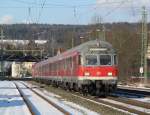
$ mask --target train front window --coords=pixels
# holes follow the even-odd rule
[[[97,63],[97,56],[95,55],[87,55],[86,58],[86,65],[97,65],[98,61]]]
[[[109,55],[100,55],[100,65],[111,65],[111,56]]]

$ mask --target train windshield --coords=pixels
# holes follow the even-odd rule
[[[96,55],[87,55],[86,58],[86,65],[97,65],[98,64],[97,57]]]
[[[100,61],[100,65],[112,65],[111,56],[109,55],[100,55],[99,59]]]

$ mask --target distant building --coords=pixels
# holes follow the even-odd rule
[[[12,75],[11,76],[16,78],[19,77],[20,77],[20,63],[14,62],[13,61],[11,69],[11,73]]]
[[[17,78],[26,77],[31,75],[32,65],[36,62],[13,62],[11,68],[11,75],[12,77]]]

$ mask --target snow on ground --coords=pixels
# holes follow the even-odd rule
[[[102,105],[109,108],[122,112],[126,113],[130,115],[136,115],[138,114],[131,113],[127,111],[114,107],[113,106],[102,103],[94,101],[94,100],[89,99],[79,96],[73,94],[73,95],[82,99],[84,99],[91,102],[95,103],[99,105]]]
[[[72,102],[67,101],[61,98],[62,97],[53,93],[48,92],[45,90],[42,91],[38,89],[33,89],[40,94],[42,94],[42,95],[50,100],[54,103],[58,105],[63,108],[69,112],[73,115],[99,115],[99,114],[88,109]],[[33,87],[31,84],[23,82],[26,84],[31,87]]]
[[[6,81],[0,81],[0,115],[31,115],[30,112],[27,107],[23,100],[18,91],[13,83],[14,82]]]
[[[121,86],[123,85],[117,85],[121,88],[131,88],[132,89],[133,88],[134,89],[146,91],[150,92],[150,88],[147,88],[143,86],[133,86],[125,85]],[[136,94],[134,98],[134,95],[132,98],[128,97],[131,99],[139,101],[144,102],[149,104],[150,102],[150,97],[145,97],[143,94],[143,97],[137,98],[135,97],[137,97]]]
[[[141,98],[131,98],[131,99],[139,101],[144,102],[149,104],[150,102],[150,97],[145,97]]]
[[[24,85],[18,82],[16,82],[19,87],[24,89],[21,89],[23,93],[27,96],[28,96],[28,100],[32,106],[34,110],[34,111],[36,114],[37,115],[63,115],[63,113],[62,113],[54,107],[44,100],[42,99],[33,92],[31,90],[27,89],[26,89]]]
[[[133,86],[127,85],[116,85],[120,88],[129,88],[139,90],[150,92],[150,88],[146,87],[143,86],[139,84],[140,85],[131,85]]]
[[[141,107],[136,106],[128,104],[127,104],[120,102],[109,99],[100,99],[107,102],[114,103],[118,105],[119,105],[130,108],[143,112],[150,114],[150,109],[148,109]]]

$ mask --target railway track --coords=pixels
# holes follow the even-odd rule
[[[135,114],[142,115],[148,115],[150,114],[150,110],[148,105],[147,107],[148,104],[141,102],[130,100],[130,101],[127,99],[121,98],[117,98],[109,97],[105,99],[99,99],[98,102],[107,104],[117,108],[121,109],[125,111],[128,111]]]
[[[32,115],[36,115],[33,109],[32,108],[32,107],[27,98],[24,94],[20,89],[16,83],[14,82],[15,85],[20,94],[27,106],[31,114]]]
[[[135,106],[138,105],[141,107],[148,109],[150,109],[150,103],[146,102],[138,101],[138,99],[146,98],[150,98],[150,96],[146,95],[145,95],[140,92],[134,93],[136,92],[132,93],[127,91],[128,90],[124,91],[119,90],[119,91],[116,92],[107,97],[107,98],[122,102],[126,102],[124,103],[135,105]]]
[[[89,96],[85,97],[78,93],[72,92],[71,94],[76,97],[87,100],[88,101],[98,104],[103,104],[103,105],[111,108],[112,107],[114,109],[118,109],[120,111],[124,111],[124,112],[128,111],[130,113],[144,115],[149,115],[150,113],[150,104],[148,103],[135,100],[130,99],[130,98],[118,96],[109,96],[106,98],[97,98],[93,96]],[[140,96],[138,95],[137,95],[138,97]]]
[[[132,87],[124,87],[118,86],[117,91],[121,92],[125,92],[123,93],[128,92],[126,93],[135,95],[139,94],[139,96],[144,96],[142,95],[146,96],[150,96],[150,89],[134,88]]]
[[[37,92],[33,90],[33,89],[29,87],[25,84],[21,82],[18,82],[23,85],[28,89],[30,90],[35,94],[40,97],[40,98],[48,103],[54,107],[58,110],[65,115],[69,115],[72,114],[68,112],[64,109],[51,101]],[[20,94],[23,99],[28,107],[32,115],[36,115],[37,111],[36,113],[35,109],[31,103],[28,99],[27,95],[25,95],[23,91],[21,89],[15,81],[14,83]]]
[[[125,111],[123,112],[127,111],[132,114],[133,112],[133,114],[144,115],[149,115],[150,113],[150,105],[149,107],[148,103],[140,102],[132,100],[130,100],[123,98],[118,98],[112,97],[102,98],[88,97],[84,97],[79,94],[71,94],[74,96],[78,97],[82,99],[86,99],[84,100],[90,101],[94,103],[100,104],[104,104],[103,105],[111,108],[112,107],[114,109],[118,109],[120,111]]]

